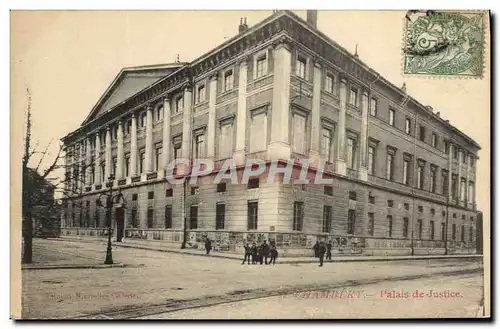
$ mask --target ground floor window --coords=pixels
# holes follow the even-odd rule
[[[172,206],[169,205],[165,207],[165,228],[167,229],[172,228]]]
[[[347,230],[347,234],[354,234],[355,228],[356,214],[354,209],[349,209],[348,211]]]
[[[190,229],[197,229],[198,227],[198,206],[191,206],[190,211]]]
[[[218,203],[216,206],[216,228],[217,230],[221,230],[225,228],[225,204],[223,203]]]
[[[303,211],[304,205],[303,207],[303,202],[294,202],[294,207],[293,226],[293,230],[296,231],[302,231],[303,223]]]
[[[150,208],[148,208],[147,213],[147,225],[148,229],[149,229],[153,228],[154,216],[154,209]]]
[[[258,227],[258,202],[256,201],[249,201],[247,205],[247,229],[250,230],[256,230]]]
[[[324,206],[323,213],[323,219],[322,232],[326,233],[330,233],[331,231],[332,211],[332,207],[330,206]]]

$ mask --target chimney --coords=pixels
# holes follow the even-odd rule
[[[238,32],[241,33],[247,30],[248,28],[247,22],[247,18],[246,17],[244,18],[240,18],[240,23],[238,28]]]
[[[317,17],[318,15],[317,10],[307,10],[307,22],[312,26],[315,28],[317,28]]]
[[[439,118],[440,116],[440,112],[437,112],[436,114]]]

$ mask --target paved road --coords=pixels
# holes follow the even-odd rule
[[[223,304],[215,306],[191,309],[142,317],[138,319],[293,319],[323,319],[390,318],[413,318],[482,317],[482,289],[483,277],[479,275],[468,275],[466,276],[443,277],[432,279],[420,279],[408,281],[392,281],[349,288],[302,292],[288,295],[255,299]],[[442,292],[448,290],[460,296],[450,297],[451,293],[432,298],[428,295],[430,290]],[[408,297],[398,298],[394,292],[401,293],[408,292]],[[416,290],[424,293],[424,297],[413,297]]]
[[[242,265],[237,261],[216,258],[192,256],[137,249],[115,247],[113,254],[115,261],[129,265],[124,268],[92,269],[22,270],[23,304],[23,318],[61,318],[91,316],[104,313],[113,318],[127,318],[162,313],[186,307],[205,306],[224,301],[233,301],[270,295],[291,293],[298,290],[322,289],[382,282],[401,279],[433,277],[441,273],[479,273],[482,269],[481,260],[431,260],[384,262],[332,263],[321,268],[314,264],[282,264],[274,266]],[[103,245],[78,242],[42,240],[35,240],[42,250],[69,251],[82,257],[93,257],[104,260],[105,252]]]

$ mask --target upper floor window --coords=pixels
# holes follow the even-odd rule
[[[347,162],[347,167],[353,169],[355,169],[356,165],[356,139],[352,137],[348,137],[347,140],[347,152],[346,156]]]
[[[368,165],[367,163],[368,174],[373,175],[375,170],[375,147],[373,146],[369,146],[368,149]]]
[[[395,150],[392,148],[388,147],[387,149],[386,170],[386,179],[391,180],[393,180],[394,176],[394,168]]]
[[[255,76],[257,78],[261,77],[267,74],[267,55],[268,54],[264,53],[257,56],[255,66],[256,67]]]
[[[183,112],[183,108],[184,104],[183,97],[181,96],[177,98],[175,104],[175,113],[178,113]]]
[[[372,116],[376,116],[377,114],[378,103],[377,99],[373,98],[371,98],[370,103],[370,115]]]
[[[435,149],[437,146],[437,135],[434,133],[432,133],[432,145]]]
[[[232,70],[229,70],[224,73],[224,86],[223,90],[226,91],[232,90],[234,81],[233,72]]]
[[[321,149],[320,151],[322,156],[324,156],[326,160],[330,162],[333,161],[333,154],[332,150],[333,142],[333,130],[328,127],[323,127],[322,129],[321,142]]]
[[[327,74],[325,78],[325,86],[324,88],[327,92],[334,93],[334,79],[333,75],[329,74]]]
[[[155,116],[155,121],[159,121],[163,120],[163,105],[161,105],[156,107]]]
[[[358,102],[358,90],[356,88],[352,87],[351,86],[349,100],[349,104],[354,105],[352,106],[357,106]]]
[[[146,115],[147,115],[145,111],[140,114],[140,127],[142,128],[146,126]]]
[[[205,95],[206,89],[204,84],[202,84],[198,86],[196,92],[196,102],[199,103],[205,101],[206,93]]]
[[[405,133],[407,134],[411,134],[411,119],[407,118],[406,117],[405,124]]]
[[[252,110],[251,115],[249,149],[250,153],[253,153],[266,150],[267,146],[267,106]]]
[[[389,109],[389,121],[388,121],[391,126],[394,126],[395,124],[395,110],[393,109]]]
[[[295,112],[293,115],[292,121],[293,123],[292,131],[293,141],[292,139],[293,145],[293,152],[300,154],[306,154],[306,117],[304,114]]]
[[[304,57],[299,55],[298,57],[297,55],[296,66],[296,75],[304,79],[306,78],[306,71],[307,59]]]
[[[425,143],[425,137],[426,131],[425,126],[421,125],[420,124],[419,131],[419,137],[420,141],[424,141]]]

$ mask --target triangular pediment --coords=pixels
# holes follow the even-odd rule
[[[117,105],[144,89],[172,73],[184,65],[183,63],[172,64],[126,68],[122,69],[102,96],[92,110],[88,116],[82,124],[82,126],[112,109]]]

